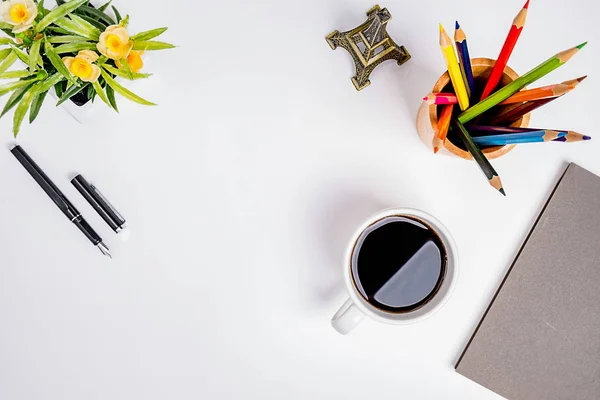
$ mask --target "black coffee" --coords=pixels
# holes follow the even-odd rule
[[[443,242],[432,229],[419,220],[406,217],[391,217],[373,224],[358,241],[354,251],[352,263],[352,273],[355,285],[361,294],[369,303],[378,308],[389,312],[402,313],[412,311],[424,305],[437,293],[445,276],[447,257]]]

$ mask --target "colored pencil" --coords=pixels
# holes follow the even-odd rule
[[[519,38],[523,29],[526,20],[529,3],[529,0],[527,2],[514,19],[508,35],[487,82],[481,97],[481,100],[486,99],[496,88],[501,78],[505,68]]]
[[[492,187],[493,187],[505,196],[507,196],[502,186],[501,180],[497,173],[477,145],[473,140],[468,132],[460,121],[455,120],[455,126],[457,127],[457,131],[466,148],[470,152],[489,182]]]
[[[444,146],[449,128],[453,110],[453,105],[446,105],[443,109],[438,120],[438,129],[434,137],[432,142],[434,153],[435,154]]]
[[[536,109],[541,107],[557,99],[558,98],[549,98],[547,99],[537,100],[524,103],[513,108],[504,113],[498,115],[492,116],[489,119],[485,120],[486,124],[489,125],[508,126],[516,122],[525,115],[531,112]]]
[[[422,99],[429,104],[445,105],[446,104],[454,104],[458,103],[457,96],[452,93],[431,93]]]
[[[501,134],[482,136],[473,136],[473,141],[480,146],[500,146],[510,144],[541,142],[547,142],[567,135],[567,133],[553,130],[541,130],[543,131],[538,131],[515,133]]]
[[[592,138],[589,136],[583,135],[579,133],[571,131],[568,131],[567,135],[563,137],[555,139],[554,141],[561,142],[575,142],[591,140]]]
[[[544,99],[545,98],[558,97],[563,95],[574,89],[583,80],[588,76],[583,77],[563,82],[559,84],[550,85],[533,89],[525,90],[518,92],[499,104],[500,105],[505,105],[525,102],[527,101]]]
[[[473,137],[478,136],[487,136],[505,134],[534,133],[538,133],[548,131],[555,131],[563,134],[559,136],[564,136],[570,131],[562,130],[551,129],[533,128],[511,127],[485,126],[487,125],[469,125],[468,127],[469,131]]]
[[[473,75],[471,61],[470,57],[465,33],[456,20],[455,29],[455,33],[454,37],[456,44],[457,51],[460,62],[460,67],[463,79],[466,84],[467,93],[470,99],[473,95],[475,91],[475,83]]]
[[[564,64],[588,43],[586,42],[577,46],[557,54],[507,85],[497,91],[488,97],[463,112],[458,118],[461,123],[464,124],[508,98],[520,90],[527,85],[536,81]]]
[[[469,100],[466,89],[465,83],[462,78],[459,65],[458,66],[457,58],[453,43],[441,24],[440,25],[440,45],[448,70],[460,107],[462,111],[466,110],[469,106]]]

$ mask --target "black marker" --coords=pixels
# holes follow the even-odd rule
[[[12,153],[27,171],[71,222],[73,222],[90,241],[105,255],[112,258],[108,248],[103,244],[102,239],[93,229],[81,215],[73,205],[40,168],[20,146],[15,146],[11,151]]]

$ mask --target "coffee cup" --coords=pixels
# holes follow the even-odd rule
[[[406,208],[396,208],[382,211],[368,219],[357,229],[348,246],[343,263],[343,271],[345,284],[349,297],[331,320],[333,326],[340,334],[348,334],[366,316],[380,322],[392,324],[408,324],[420,321],[439,310],[446,303],[454,288],[458,275],[458,256],[455,243],[447,228],[437,219],[428,213],[419,210]]]

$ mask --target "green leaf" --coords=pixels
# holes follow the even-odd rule
[[[118,113],[119,112],[115,96],[115,93],[113,89],[107,84],[105,88],[108,100],[109,100],[110,104],[114,110]]]
[[[74,34],[73,33],[73,32],[67,30],[59,27],[57,26],[51,26],[47,28],[47,31],[49,31],[55,34],[68,35]]]
[[[42,40],[35,40],[32,45],[29,51],[29,68],[32,73],[36,70],[36,66],[40,57],[40,50],[42,42]],[[16,54],[15,57],[16,59]]]
[[[0,65],[0,74],[4,73],[4,72],[14,64],[17,59],[17,55],[13,52],[11,50],[11,52],[4,60]]]
[[[112,0],[109,0],[108,2],[99,7],[98,6],[98,10],[103,12],[107,9],[110,4],[111,4]]]
[[[156,37],[168,30],[168,27],[162,27],[164,28],[159,28],[142,32],[139,33],[131,37],[131,40],[136,41],[146,41],[148,40]]]
[[[16,138],[20,130],[20,127],[24,118],[27,113],[35,95],[37,92],[37,88],[41,83],[37,83],[26,91],[16,108],[13,119],[13,129],[14,137]]]
[[[15,47],[13,47],[12,50],[22,62],[28,65],[29,61],[29,59],[28,55],[19,49]],[[1,50],[0,52],[1,54]]]
[[[62,98],[61,96],[56,106],[57,106],[61,104],[70,99],[70,98],[88,87],[89,84],[85,84],[78,87],[76,86],[72,86],[67,90],[63,93]]]
[[[102,54],[96,62],[97,65],[102,65],[107,62],[108,58],[105,56],[103,55]]]
[[[0,37],[0,45],[14,45],[15,43],[12,39],[8,38],[6,38],[2,37],[1,39]]]
[[[124,71],[111,66],[112,65],[106,64],[102,66],[109,72],[117,76],[122,78],[131,80],[144,79],[149,77],[153,75],[152,74],[140,73],[135,73],[131,72],[130,74]]]
[[[110,76],[106,70],[102,69],[101,70],[102,75],[108,85],[116,92],[134,102],[144,105],[154,106],[156,104],[148,101],[144,99],[125,88],[119,84]]]
[[[52,88],[54,86],[61,82],[65,79],[61,74],[57,72],[51,76],[47,77],[41,84],[38,89],[38,93],[46,92]]]
[[[132,80],[133,80],[133,77],[131,69],[128,61],[127,58],[124,58],[120,60],[122,67],[123,71],[126,73],[127,77],[127,79]]]
[[[59,98],[61,98],[64,92],[65,88],[65,81],[61,81],[54,86],[56,95]]]
[[[92,83],[94,89],[96,93],[102,100],[104,102],[110,107],[112,107],[110,102],[107,96],[102,88],[98,82],[97,81]]]
[[[107,25],[106,25],[99,21],[94,19],[94,18],[84,14],[78,17],[80,17],[85,21],[92,25],[94,27],[98,29],[102,32],[107,28]]]
[[[121,15],[117,9],[113,6],[111,6],[112,9],[114,13],[118,23],[119,22],[122,20],[122,19]]]
[[[75,22],[65,17],[53,22],[62,29],[68,35],[76,35],[84,37],[91,40],[98,40],[99,36],[97,33],[97,29],[93,30],[89,30],[81,26]],[[54,30],[54,27],[48,28]]]
[[[29,114],[29,122],[30,124],[35,120],[39,113],[42,105],[48,92],[49,91],[45,91],[37,94],[32,101],[32,102]]]
[[[96,44],[89,42],[75,42],[73,43],[69,43],[61,45],[56,47],[55,50],[57,54],[73,53],[77,53],[78,51],[85,50],[96,50]]]
[[[70,72],[57,53],[53,47],[47,40],[44,44],[44,47],[46,55],[56,70],[60,73],[71,82],[74,86],[80,86],[76,80]]]
[[[13,90],[21,88],[29,85],[36,81],[37,80],[31,81],[33,80],[20,80],[18,81],[0,85],[0,96],[3,96],[13,91]]]
[[[0,21],[0,29],[5,30],[10,30],[12,33],[12,29],[14,28],[14,26],[3,21]]]
[[[129,15],[126,15],[124,18],[123,17],[119,23],[122,26],[127,28],[129,23]]]
[[[133,46],[133,50],[150,51],[157,50],[161,50],[175,48],[175,46],[169,43],[156,41],[135,41]]]
[[[56,8],[43,18],[36,26],[36,31],[40,32],[51,24],[54,23],[61,18],[72,12],[81,6],[89,0],[72,0],[65,3]]]
[[[0,73],[0,79],[9,79],[24,78],[28,77],[32,75],[28,70],[24,70],[20,71],[10,71],[2,73]]]
[[[30,82],[27,86],[20,88],[14,91],[13,93],[6,103],[2,112],[0,115],[0,118],[17,105],[20,101],[25,93],[29,88],[35,84],[35,82]]]
[[[87,38],[81,36],[75,35],[63,35],[61,36],[56,36],[48,37],[47,40],[48,41],[53,44],[59,44],[68,43],[79,42],[83,41],[84,42],[88,40]]]
[[[44,0],[41,0],[38,4],[37,8],[38,10],[38,16],[36,19],[40,17],[41,15],[42,17],[45,15],[45,11],[46,11],[44,7]]]
[[[79,9],[79,10],[96,18],[99,20],[104,22],[109,25],[115,25],[116,23],[112,18],[102,11],[85,5],[82,5]]]
[[[0,61],[5,59],[7,57],[12,53],[12,49],[2,49],[4,50],[0,50]]]
[[[100,29],[89,22],[83,18],[75,14],[71,14],[70,19],[81,27],[85,30],[90,32],[99,37],[99,36],[102,30],[103,32],[105,28],[101,23],[100,25]]]
[[[88,85],[87,91],[86,93],[86,97],[91,99],[95,91],[93,85]]]

